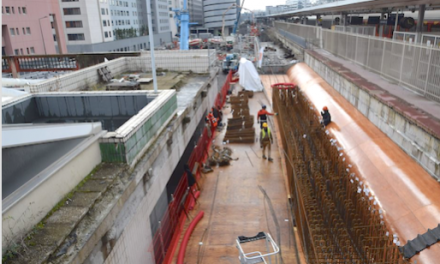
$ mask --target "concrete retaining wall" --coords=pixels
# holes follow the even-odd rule
[[[105,137],[101,139],[101,149],[104,162],[125,162],[133,167],[139,157],[154,141],[164,127],[176,113],[177,107],[177,101],[176,92],[172,90],[162,90],[151,103],[150,103],[129,120],[126,122],[113,133],[108,133]]]
[[[30,85],[25,91],[35,93],[57,91],[66,91],[83,90],[100,82],[100,77],[97,70],[106,66],[111,71],[112,77],[130,71],[140,71],[144,72],[151,71],[151,62],[149,52],[142,52],[140,57],[124,57],[102,63],[45,81],[34,85]],[[190,50],[186,51],[174,50],[169,50],[165,51],[155,51],[155,56],[156,68],[160,68],[171,71],[190,71],[198,73],[207,73],[212,65],[216,62],[217,58],[215,50]]]
[[[155,263],[150,246],[152,241],[151,226],[149,222],[149,216],[162,193],[174,169],[178,163],[196,128],[198,123],[209,108],[213,105],[219,88],[215,77],[212,81],[206,97],[201,96],[202,87],[198,94],[184,111],[180,113],[171,123],[166,132],[161,134],[154,144],[147,152],[135,167],[131,177],[130,186],[118,197],[113,198],[114,205],[108,215],[104,215],[104,219],[100,219],[99,226],[82,248],[65,258],[63,263],[83,263],[87,264],[118,263],[144,263],[151,264]],[[190,122],[183,125],[183,119],[190,116]]]
[[[386,134],[408,154],[412,157],[426,170],[435,178],[440,182],[440,140],[422,128],[416,125],[407,118],[379,100],[374,97],[374,91],[369,92],[360,88],[323,63],[307,53],[305,53],[305,62],[337,91],[351,103],[382,131]]]
[[[175,51],[166,50],[164,51],[155,51],[155,63],[157,68],[165,69],[171,71],[191,71],[197,73],[204,73],[208,72],[209,67],[213,65],[217,59],[217,56],[215,50],[201,50]],[[127,57],[127,62],[128,70],[133,71],[140,71],[147,72],[151,71],[151,59],[150,52],[142,51],[140,57]]]

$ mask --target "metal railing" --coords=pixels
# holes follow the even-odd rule
[[[354,26],[335,26],[335,30],[341,32],[353,33],[354,34],[369,35],[374,36],[376,33],[376,27],[374,26],[356,26],[352,25]]]
[[[426,97],[440,102],[440,50],[436,48],[423,45],[410,43],[402,41],[395,41],[387,39],[343,32],[334,31],[311,26],[281,22],[275,22],[275,28],[286,31],[304,38],[307,42],[324,49],[339,57],[344,58],[395,81],[416,92]]]

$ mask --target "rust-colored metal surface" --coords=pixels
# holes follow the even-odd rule
[[[311,263],[404,263],[395,243],[399,241],[401,246],[418,235],[426,232],[428,228],[435,228],[440,222],[440,185],[419,165],[322,79],[305,64],[301,63],[291,68],[288,73],[290,81],[298,85],[301,91],[274,91],[273,97],[275,110],[280,112],[281,133],[288,160],[286,167],[288,175],[296,175],[288,179],[291,195],[296,198],[296,215],[302,243]],[[410,262],[423,263],[440,263],[440,244],[435,244],[412,258]],[[317,118],[323,106],[327,106],[332,116],[332,122],[325,130],[321,129]]]
[[[214,168],[213,172],[203,175],[199,183],[202,188],[200,197],[197,202],[194,211],[189,213],[191,219],[200,210],[204,211],[205,215],[195,229],[189,242],[185,257],[185,263],[197,264],[208,263],[239,263],[238,257],[239,253],[236,247],[235,240],[239,236],[255,236],[259,231],[269,232],[280,246],[282,254],[275,259],[273,256],[271,263],[305,264],[299,244],[296,249],[297,242],[292,227],[292,222],[280,157],[277,144],[272,145],[272,152],[273,162],[263,159],[259,143],[255,142],[244,144],[230,144],[222,145],[232,149],[232,158],[238,158],[238,161],[231,161],[231,165],[227,166]],[[263,103],[269,105],[263,93],[255,93],[248,103],[250,113],[257,113]],[[214,145],[221,145],[224,139],[225,130],[215,136]],[[232,117],[230,105],[223,110],[225,120]],[[263,187],[267,194],[273,207],[272,213],[268,202],[259,187]],[[259,133],[260,129],[259,125],[255,122],[252,127]],[[273,127],[273,122],[269,122],[274,135],[277,129]]]

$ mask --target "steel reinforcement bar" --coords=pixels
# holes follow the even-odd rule
[[[403,257],[394,243],[381,211],[375,201],[365,194],[366,190],[359,187],[362,183],[350,169],[352,165],[346,164],[344,155],[322,127],[315,111],[305,96],[297,88],[281,89],[274,88],[273,93],[273,102],[275,111],[280,115],[281,124],[280,131],[287,161],[287,169],[289,184],[289,190],[293,203],[293,213],[307,262],[315,264],[326,263],[392,263],[399,264],[408,263]]]

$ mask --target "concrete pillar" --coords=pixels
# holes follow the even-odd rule
[[[417,35],[416,36],[416,42],[420,42],[421,38],[421,34],[423,33],[423,24],[424,20],[425,8],[426,7],[423,3],[423,5],[419,5],[418,20],[416,31]]]
[[[56,40],[58,44],[58,52],[59,54],[63,54],[67,53],[67,50],[65,50],[66,46],[64,42],[66,42],[61,39],[61,34],[59,27],[62,27],[62,25],[58,25],[58,21],[56,16],[55,14],[51,14],[51,15],[53,18],[53,22],[55,30],[56,36]],[[63,35],[62,37],[64,37]]]
[[[17,78],[19,77],[18,72],[18,61],[15,56],[11,56],[8,60],[9,65],[11,70],[12,76],[13,78]]]
[[[396,11],[395,19],[395,23],[393,32],[393,36],[392,36],[394,39],[394,32],[398,31],[397,30],[398,20],[399,10]]]
[[[383,25],[382,26],[380,22],[379,24],[379,36],[382,37],[383,37],[384,30]],[[386,13],[382,12],[380,17],[380,21],[382,21],[384,19],[385,15],[385,14]]]

